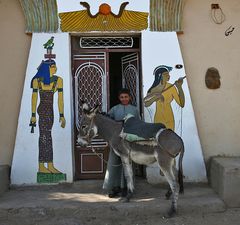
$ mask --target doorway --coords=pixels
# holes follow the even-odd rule
[[[108,40],[111,45],[117,37],[103,37],[89,37],[94,40],[94,44],[90,45],[85,49],[81,43],[81,37],[72,36],[71,42],[72,46],[72,63],[74,107],[75,143],[75,147],[74,151],[75,157],[75,179],[103,179],[106,171],[106,163],[109,151],[108,143],[100,137],[96,137],[92,141],[91,145],[84,148],[78,145],[76,141],[76,136],[78,131],[82,113],[81,108],[81,100],[83,100],[93,107],[97,104],[101,105],[101,110],[106,113],[110,108],[119,103],[117,94],[120,89],[124,87],[129,89],[132,97],[132,104],[138,107],[140,113],[142,112],[141,99],[141,82],[140,51],[140,37],[131,37],[132,43],[131,47],[115,46],[104,46],[96,47],[95,45],[99,43],[103,46],[103,41]],[[135,168],[136,175],[143,176],[143,167],[136,165]],[[92,148],[96,151],[98,155],[92,152]],[[118,37],[122,39],[124,37]]]
[[[130,53],[126,52],[110,52],[109,55],[109,87],[110,93],[109,97],[110,101],[110,108],[117,104],[119,104],[118,96],[117,95],[119,90],[124,87],[125,88],[129,89],[131,94],[131,104],[135,105],[135,106],[139,107],[139,111],[141,111],[140,108],[140,91],[139,82],[140,78],[139,57],[139,53],[137,52]]]

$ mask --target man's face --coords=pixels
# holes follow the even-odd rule
[[[122,105],[128,105],[130,102],[130,97],[127,93],[123,93],[119,95],[119,99]]]

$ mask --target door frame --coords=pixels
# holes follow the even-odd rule
[[[74,62],[73,58],[77,53],[77,55],[89,53],[97,53],[102,52],[106,53],[106,73],[107,97],[106,101],[107,105],[107,110],[111,109],[110,108],[110,103],[109,82],[109,53],[116,52],[122,52],[126,53],[137,52],[139,56],[139,99],[140,97],[139,104],[139,108],[141,111],[141,117],[144,118],[144,112],[142,100],[143,98],[143,81],[142,70],[141,39],[141,35],[137,34],[116,34],[112,35],[114,34],[105,35],[109,37],[123,36],[138,37],[139,39],[139,47],[137,48],[90,48],[88,49],[79,47],[78,49],[72,47],[72,39],[77,36],[78,37],[90,36],[94,37],[98,37],[100,35],[98,34],[91,34],[77,35],[73,34],[75,35],[71,35],[71,52],[72,82],[72,86],[73,96],[72,101],[74,113],[73,112],[74,117],[73,120],[74,132],[73,136],[74,140],[73,139],[74,145],[73,143],[74,149],[73,148],[74,170],[74,180],[79,180],[79,179],[76,174],[76,167],[77,169],[76,160],[76,153],[77,149],[76,145],[77,131],[75,123],[75,94],[74,96],[75,91],[74,78],[73,80],[74,74]],[[85,179],[92,179],[90,175],[90,178],[82,178]],[[145,171],[143,171],[143,174],[145,174]]]

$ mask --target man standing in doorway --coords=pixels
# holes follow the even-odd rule
[[[108,192],[108,196],[111,198],[119,196],[121,192],[122,196],[126,195],[126,182],[124,177],[124,173],[122,165],[121,158],[114,153],[113,149],[110,149],[110,152],[108,162],[107,169],[103,185],[103,189],[106,189]],[[136,117],[140,119],[138,108],[130,104],[131,100],[130,90],[124,88],[120,90],[118,94],[118,98],[120,102],[121,103],[111,108],[108,114],[109,114],[111,118],[118,121],[123,120],[123,119],[127,114],[131,114]]]

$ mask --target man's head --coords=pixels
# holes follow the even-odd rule
[[[131,97],[129,89],[124,88],[120,90],[118,94],[118,97],[122,105],[128,105],[130,103]]]

